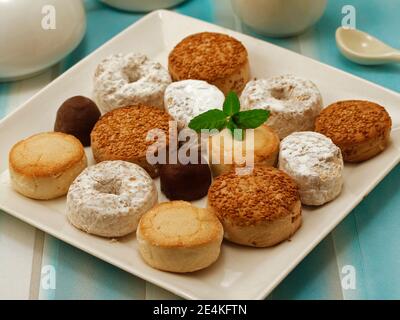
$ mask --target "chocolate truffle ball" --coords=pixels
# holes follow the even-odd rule
[[[90,134],[94,126],[99,119],[101,114],[96,104],[91,99],[81,96],[75,96],[65,101],[58,110],[54,127],[54,131],[72,135],[79,139],[84,146],[90,146]]]
[[[192,201],[200,199],[207,195],[210,186],[212,181],[212,177],[210,168],[208,164],[202,164],[200,160],[197,164],[184,164],[180,163],[178,158],[177,164],[164,164],[160,165],[160,176],[161,190],[169,200],[177,200]]]

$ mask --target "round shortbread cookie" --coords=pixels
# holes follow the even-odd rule
[[[191,272],[206,268],[217,260],[219,256],[221,244],[223,237],[223,228],[217,217],[206,209],[195,207],[188,202],[180,201],[174,201],[172,202],[162,203],[155,207],[143,216],[139,224],[137,235],[139,250],[144,261],[152,267],[166,271],[182,273]]]
[[[209,150],[208,154],[209,158],[209,163],[214,176],[226,173],[237,168],[246,167],[250,168],[256,166],[275,166],[277,162],[278,157],[280,140],[276,132],[266,125],[262,125],[255,129],[247,129],[245,133],[245,137],[243,141],[236,140],[229,129],[225,129],[218,133],[209,137]]]
[[[9,154],[9,168],[10,176],[13,188],[24,196],[34,199],[41,200],[50,200],[67,194],[69,188],[74,179],[87,167],[87,159],[81,142],[73,136],[57,132],[49,132],[37,134],[19,142],[12,148]]]

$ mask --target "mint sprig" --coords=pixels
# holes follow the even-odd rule
[[[227,127],[231,132],[234,139],[241,141],[245,138],[244,137],[245,130],[238,127],[238,125],[234,122],[233,118],[230,118],[229,123],[228,121]]]
[[[236,114],[240,111],[240,102],[238,96],[233,92],[229,92],[228,95],[227,95],[223,105],[223,111],[226,115],[231,116],[232,116]]]
[[[233,92],[229,92],[223,104],[223,110],[215,109],[210,110],[201,114],[190,121],[189,127],[197,132],[199,132],[204,129],[213,130],[213,129],[222,130],[227,127],[231,132],[235,139],[240,140],[244,140],[245,129],[254,129],[260,126],[268,120],[270,113],[268,110],[256,109],[244,111],[240,111],[240,102],[237,94]]]
[[[198,132],[199,132],[203,129],[207,129],[210,130],[214,129],[221,130],[225,128],[226,126],[227,118],[226,114],[222,111],[218,109],[214,109],[207,111],[192,119],[190,123],[189,124],[189,128],[190,128]]]
[[[255,110],[251,110],[239,112],[235,114],[232,118],[235,123],[236,123],[238,127],[243,128],[247,128],[254,129],[260,126],[267,121],[267,120],[269,116],[269,111],[260,109],[253,109]]]

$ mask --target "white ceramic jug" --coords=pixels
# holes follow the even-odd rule
[[[0,81],[9,81],[24,78],[35,74],[55,64],[77,47],[84,35],[86,28],[86,21],[85,12],[82,0],[0,0]]]
[[[257,32],[268,36],[277,37],[283,37],[296,35],[301,33],[314,24],[320,19],[324,12],[327,4],[327,0],[232,0],[232,5],[235,12],[242,21]]]

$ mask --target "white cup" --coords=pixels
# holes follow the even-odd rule
[[[0,81],[10,81],[29,77],[55,64],[77,47],[84,35],[86,28],[86,21],[85,12],[82,0],[0,0]]]
[[[100,0],[109,5],[118,9],[136,12],[148,12],[157,9],[162,9],[171,7],[176,5],[185,1],[186,0]]]
[[[244,23],[257,32],[261,34],[273,37],[284,37],[296,35],[301,33],[314,24],[321,18],[326,8],[327,0],[232,0],[232,5],[234,10],[237,15]]]

